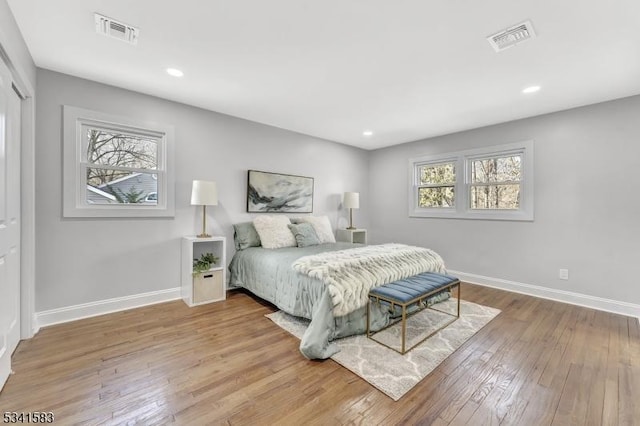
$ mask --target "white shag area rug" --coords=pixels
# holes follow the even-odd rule
[[[499,314],[500,310],[461,300],[460,309],[460,318],[407,353],[402,355],[362,335],[347,337],[335,341],[340,350],[332,359],[361,377],[394,400],[398,400],[432,371],[444,360],[472,336]],[[451,319],[451,317],[430,309],[426,309],[408,319],[407,326],[407,348]],[[309,321],[279,311],[266,316],[282,328],[300,339],[303,335]],[[375,335],[377,339],[399,350],[401,342],[401,327],[399,323]],[[457,299],[453,298],[437,304],[435,308],[455,314]]]

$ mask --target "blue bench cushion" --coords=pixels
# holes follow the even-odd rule
[[[381,296],[399,303],[406,303],[419,297],[428,294],[454,282],[458,281],[458,278],[438,273],[425,272],[405,279],[395,281],[370,290],[369,296]]]

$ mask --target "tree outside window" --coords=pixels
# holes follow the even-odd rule
[[[158,164],[158,141],[153,137],[120,133],[98,128],[89,127],[85,129],[87,140],[87,158],[86,179],[88,187],[87,194],[88,201],[97,204],[119,203],[124,204],[150,204],[157,203],[157,175],[151,172],[156,171]],[[97,197],[95,189],[114,197]],[[155,200],[148,195],[156,194]]]
[[[444,164],[432,164],[424,165],[419,167],[419,179],[420,183],[418,189],[418,203],[421,208],[434,208],[453,207],[455,203],[455,184],[456,180],[454,163],[446,163]]]
[[[519,154],[510,156],[480,159],[471,161],[471,209],[518,209],[520,205],[520,184],[522,173],[522,158]]]

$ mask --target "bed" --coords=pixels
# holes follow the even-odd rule
[[[236,252],[229,266],[231,286],[244,288],[259,297],[270,302],[288,314],[312,320],[301,341],[300,350],[304,356],[310,359],[325,359],[336,353],[338,349],[333,340],[355,334],[363,334],[366,330],[366,305],[359,302],[368,291],[357,286],[346,291],[356,302],[340,304],[338,299],[346,295],[337,295],[332,279],[321,274],[326,268],[328,258],[354,259],[346,263],[359,262],[358,273],[366,275],[366,279],[370,281],[372,270],[375,274],[376,265],[358,260],[359,253],[364,250],[386,252],[402,245],[365,246],[361,244],[334,242],[301,247],[266,248],[252,244],[246,245],[239,241],[236,227]],[[381,306],[373,305],[371,311],[371,324],[373,331],[387,326],[391,314]],[[430,269],[420,272],[444,272],[444,264],[438,255],[430,251],[433,255],[426,268],[423,264],[420,269]],[[397,275],[397,271],[378,278],[379,285],[389,282]],[[450,297],[448,293],[435,296],[429,303],[433,303]],[[345,280],[350,287],[354,272],[351,268]],[[393,260],[395,270],[398,262]]]

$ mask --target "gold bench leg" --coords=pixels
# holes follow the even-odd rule
[[[402,308],[402,339],[401,354],[405,354],[406,340],[406,319],[407,321],[406,312],[406,305],[403,305]]]
[[[370,306],[371,302],[370,297],[367,297],[367,307],[366,318],[367,322],[366,329],[366,333],[367,337],[370,337]]]

